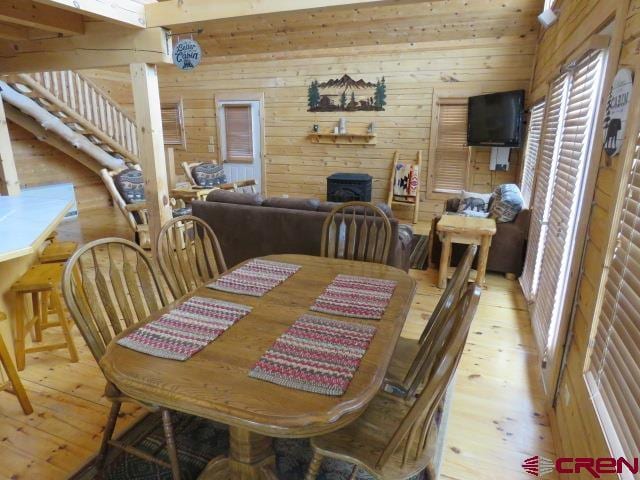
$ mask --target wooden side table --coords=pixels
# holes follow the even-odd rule
[[[190,187],[184,187],[182,188],[178,188],[172,189],[170,193],[172,198],[182,200],[186,203],[190,203],[195,200],[205,200],[207,196],[214,188],[209,188],[201,189]]]
[[[442,249],[439,269],[438,288],[446,288],[448,270],[450,263],[452,243],[469,244],[479,245],[479,257],[477,267],[476,283],[484,287],[488,254],[492,239],[496,232],[496,224],[494,219],[474,217],[445,213],[437,223],[436,230],[442,243]]]

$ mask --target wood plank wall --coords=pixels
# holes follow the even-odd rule
[[[595,304],[604,264],[609,232],[617,227],[611,223],[618,189],[625,186],[616,183],[623,160],[618,155],[611,166],[607,166],[600,154],[602,146],[596,146],[596,153],[591,161],[599,162],[596,188],[589,220],[588,238],[582,265],[575,308],[574,338],[569,353],[566,371],[561,381],[559,401],[551,416],[557,455],[568,457],[594,457],[609,456],[609,451],[586,387],[583,373],[591,330],[597,313]],[[626,18],[617,18],[615,22],[624,22],[624,33],[619,68],[637,63],[640,29],[640,0],[617,0],[567,0],[558,2],[560,20],[545,33],[538,50],[531,99],[542,98],[557,66],[571,49],[583,42],[592,33],[607,23],[612,7],[624,8],[629,3]],[[635,142],[635,136],[627,134],[626,142]],[[575,478],[593,478],[587,472]]]
[[[233,91],[264,92],[266,120],[266,170],[268,195],[313,196],[324,199],[326,176],[336,172],[369,172],[374,178],[373,201],[382,201],[386,195],[393,154],[398,149],[404,159],[414,158],[420,148],[428,158],[433,89],[453,90],[459,96],[529,87],[536,36],[525,31],[521,36],[364,47],[353,47],[213,57],[205,56],[202,64],[192,72],[182,72],[171,66],[164,66],[160,72],[162,101],[184,100],[187,142],[187,151],[176,151],[176,163],[214,160],[217,143],[214,97],[216,93]],[[385,75],[387,86],[387,106],[385,112],[307,113],[307,87],[311,80],[323,81],[341,76],[346,73],[356,79],[363,78],[372,82]],[[312,145],[307,138],[313,124],[318,123],[322,131],[331,130],[341,115],[346,117],[350,131],[364,131],[372,120],[377,125],[378,141],[377,146]],[[514,181],[520,169],[517,155],[509,173],[491,173],[488,167],[489,149],[479,152],[472,167],[471,185],[474,190],[491,191],[497,184]],[[421,205],[421,220],[427,220],[443,210],[443,201],[429,200]],[[426,175],[422,174],[422,196],[426,194]],[[126,105],[126,98],[115,98]],[[201,43],[206,52],[206,38]]]
[[[79,211],[108,205],[109,197],[100,178],[93,172],[70,157],[51,146],[38,140],[35,136],[15,124],[9,122],[10,135],[21,188],[58,183],[74,183]]]

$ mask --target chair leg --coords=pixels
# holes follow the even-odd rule
[[[77,351],[72,335],[71,335],[69,323],[63,308],[59,293],[55,288],[51,293],[51,300],[56,311],[58,318],[67,346],[71,362],[78,362],[79,359]]]
[[[305,477],[305,480],[315,480],[319,473],[322,462],[324,458],[320,453],[314,450],[314,454]]]
[[[46,296],[45,291],[39,294],[36,292],[31,293],[32,301],[32,309],[35,321],[34,322],[34,327],[33,342],[42,342],[42,330],[45,317],[46,313],[43,313],[43,303],[46,302]],[[46,304],[45,308],[44,312],[46,312]],[[43,297],[45,300],[42,300]]]
[[[14,343],[16,362],[16,367],[18,371],[24,370],[26,361],[25,344],[25,314],[24,295],[21,293],[17,293],[15,299],[15,308],[16,326]]]
[[[113,435],[118,417],[121,407],[121,401],[113,401],[107,422],[105,428],[99,452],[95,462],[99,474],[102,472],[106,458],[106,454],[108,450],[109,442]]]
[[[180,480],[180,470],[179,463],[171,419],[171,414],[169,410],[163,408],[162,413],[163,427],[165,436],[167,452],[170,460],[173,480]]]

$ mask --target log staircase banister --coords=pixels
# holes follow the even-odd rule
[[[74,124],[80,127],[80,133],[93,138],[93,142],[99,145],[107,152],[120,155],[129,161],[138,163],[136,131],[135,123],[123,108],[85,77],[75,71],[57,71],[32,74],[22,74],[11,76],[11,83],[23,85],[28,91],[21,89],[21,93],[36,100],[67,124]]]

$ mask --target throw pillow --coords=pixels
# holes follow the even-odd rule
[[[515,184],[504,184],[497,187],[494,192],[494,198],[491,206],[490,213],[491,217],[495,218],[496,222],[503,223],[512,222],[523,208],[523,198],[519,187]]]
[[[114,183],[117,189],[127,204],[140,203],[145,201],[144,184],[144,180],[141,171],[133,168],[127,168],[113,177]]]
[[[205,162],[193,167],[191,171],[192,176],[197,185],[203,187],[211,187],[222,184],[227,183],[227,180],[223,168],[223,166]]]
[[[458,208],[458,212],[469,216],[482,217],[489,217],[489,204],[492,194],[486,194],[462,191]]]

